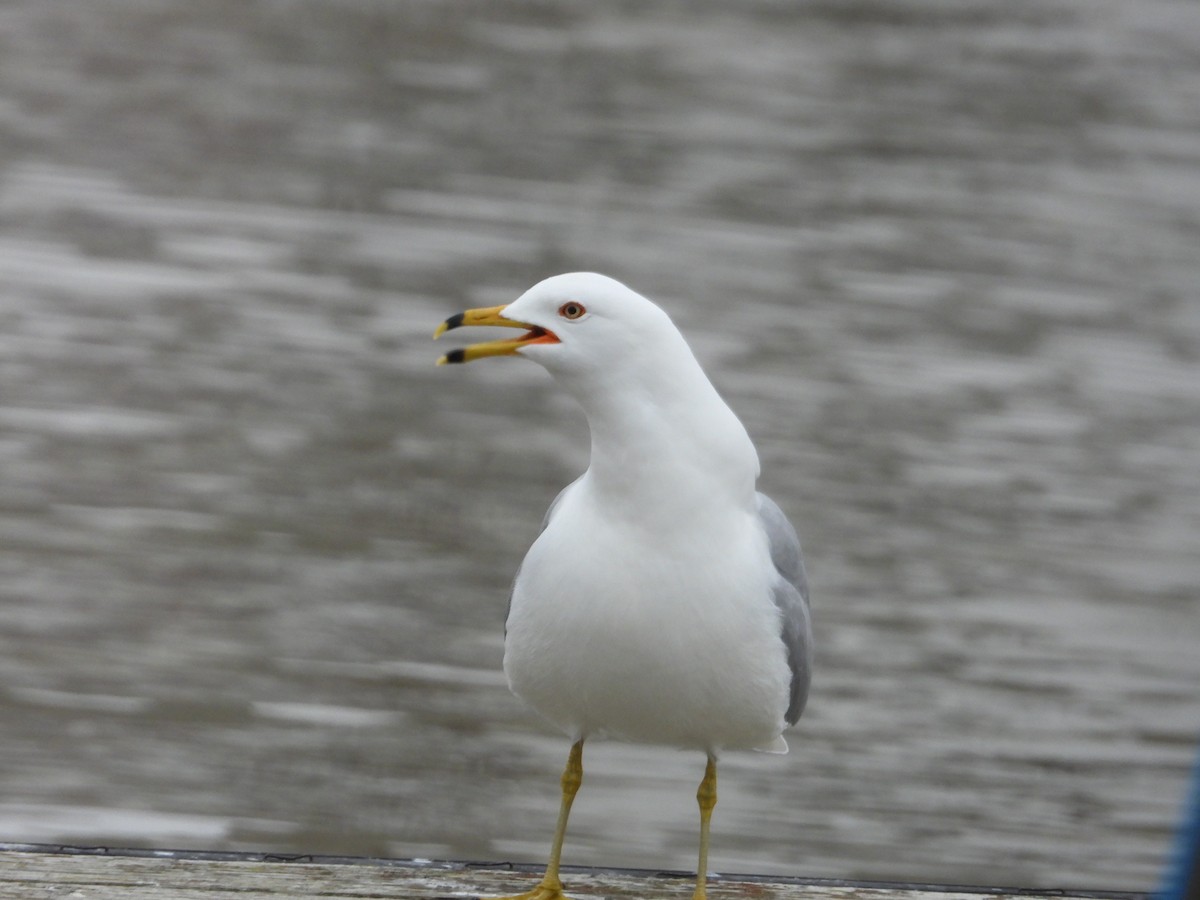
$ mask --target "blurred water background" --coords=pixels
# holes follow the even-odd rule
[[[798,524],[809,560],[820,649],[812,700],[786,758],[733,754],[725,761],[711,865],[718,871],[1147,890],[1158,876],[1200,728],[1200,300],[1200,6],[1190,0],[844,0],[605,4],[503,0],[4,0],[0,23],[0,840],[543,861],[567,745],[506,692],[500,668],[507,585],[552,496],[586,464],[586,423],[536,366],[509,360],[435,370],[432,327],[463,307],[504,303],[547,274],[586,267],[619,277],[667,307],[759,445],[767,489]],[[567,844],[567,863],[689,868],[694,864],[699,756],[594,741]]]

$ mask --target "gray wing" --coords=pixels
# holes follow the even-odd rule
[[[787,722],[794,725],[798,721],[806,703],[811,677],[811,656],[812,640],[807,579],[799,540],[795,531],[779,506],[763,493],[757,493],[757,506],[759,517],[767,536],[771,558],[779,576],[773,588],[773,598],[782,615],[782,636],[792,674],[788,707],[785,716]]]
[[[544,531],[551,520],[560,502],[567,493],[567,492],[576,484],[577,478],[576,482],[572,482],[562,489],[554,499],[548,508],[540,527],[539,534]],[[513,593],[518,577],[519,579],[521,567],[519,566],[512,583],[510,590],[506,612],[505,620],[506,624],[508,617],[511,612]],[[507,623],[504,629],[507,630]]]

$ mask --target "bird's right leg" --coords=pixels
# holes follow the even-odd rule
[[[567,764],[561,779],[562,797],[555,835],[549,860],[542,880],[539,885],[530,891],[514,896],[498,898],[498,900],[566,900],[559,877],[560,859],[570,811],[573,801],[582,781],[582,756],[583,738],[572,745]]]
[[[717,801],[716,759],[711,754],[708,758],[705,775],[697,792],[697,798],[700,810],[701,823],[699,853],[696,882],[693,900],[706,900],[707,872],[711,815]]]

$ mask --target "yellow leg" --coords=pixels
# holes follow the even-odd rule
[[[716,760],[711,754],[708,758],[705,775],[697,792],[697,798],[700,810],[700,836],[699,855],[695,889],[692,900],[706,900],[706,884],[711,814],[717,802]]]
[[[497,900],[566,900],[559,877],[560,859],[570,811],[573,801],[582,781],[582,757],[583,739],[572,745],[567,764],[561,779],[562,797],[555,835],[550,856],[543,879],[537,887],[523,894],[500,898]]]

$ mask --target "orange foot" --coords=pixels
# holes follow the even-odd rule
[[[569,900],[563,892],[561,884],[548,884],[543,882],[533,889],[525,893],[497,898],[494,900]]]

